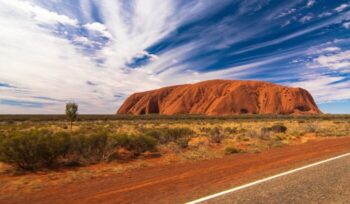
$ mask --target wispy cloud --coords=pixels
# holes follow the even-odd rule
[[[3,6],[11,7],[15,12],[21,15],[25,15],[38,22],[43,23],[48,23],[50,24],[55,23],[59,23],[66,24],[74,26],[77,25],[78,21],[67,16],[59,14],[55,12],[50,11],[40,7],[28,1],[22,1],[15,0],[11,1],[2,1]]]
[[[316,0],[308,0],[307,5],[307,7],[312,7],[316,2]]]
[[[88,29],[93,32],[98,32],[102,34],[103,35],[108,38],[112,38],[112,36],[105,25],[102,24],[97,22],[92,22],[94,23],[89,23],[82,26]]]
[[[261,1],[195,1],[169,0],[165,1],[149,0],[120,1],[114,0],[47,1],[41,0],[29,1],[13,0],[0,0],[0,26],[7,29],[0,33],[0,88],[1,112],[32,113],[61,113],[66,101],[75,101],[80,103],[80,113],[113,113],[128,94],[164,86],[217,78],[244,79],[259,79],[288,84],[291,79],[294,85],[309,87],[319,101],[335,100],[349,96],[339,97],[348,87],[348,77],[345,73],[348,69],[348,49],[340,45],[331,44],[321,47],[311,54],[308,48],[332,40],[332,26],[345,30],[348,17],[346,10],[349,5],[334,5],[325,9],[322,17],[312,10],[323,4],[312,0],[274,1],[265,0]],[[308,69],[312,75],[321,69],[336,72],[333,77],[328,73],[316,76],[324,82],[319,86],[332,85],[334,93],[329,90],[317,96],[317,91],[322,91],[312,86],[314,78],[305,78],[299,69]],[[287,62],[296,61],[293,66]],[[337,87],[343,91],[334,91]]]
[[[348,4],[341,4],[341,5],[335,8],[334,10],[337,12],[341,12],[348,8],[350,5]]]
[[[349,93],[350,86],[350,82],[348,81],[344,81],[344,77],[329,76],[320,74],[313,74],[315,75],[310,75],[306,77],[301,81],[299,82],[290,83],[287,85],[298,87],[302,87],[306,89],[312,93],[312,94],[316,99],[318,103],[325,103],[340,100],[345,100],[350,98],[350,91]]]
[[[313,16],[311,15],[305,15],[307,16],[303,16],[300,20],[300,22],[304,23],[309,21],[313,19]]]
[[[321,55],[314,59],[314,62],[309,66],[316,68],[323,67],[344,72],[346,72],[350,73],[350,51],[343,51],[345,52],[334,53],[336,54]]]
[[[347,29],[349,29],[350,27],[350,22],[346,22],[342,24],[344,25],[343,26]]]

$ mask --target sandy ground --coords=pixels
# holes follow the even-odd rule
[[[242,154],[227,156],[223,158],[206,161],[201,161],[152,167],[130,171],[125,173],[104,178],[98,178],[83,182],[70,184],[63,187],[52,187],[41,190],[34,193],[25,193],[12,197],[9,195],[0,199],[0,203],[114,203],[182,203],[233,187],[244,183],[306,164],[315,161],[350,151],[350,137],[345,138],[340,138],[317,140],[311,141],[304,144],[272,149],[258,154]]]

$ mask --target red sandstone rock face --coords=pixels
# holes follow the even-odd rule
[[[155,113],[170,115],[177,114],[225,115],[248,114],[317,114],[321,113],[309,92],[301,88],[292,88],[261,81],[247,81],[225,80],[211,80],[193,84],[189,84],[167,87],[155,90],[131,94],[118,110],[117,114],[128,114],[137,115]]]

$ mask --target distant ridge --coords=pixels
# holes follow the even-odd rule
[[[252,114],[319,114],[321,113],[310,93],[304,89],[300,88],[293,88],[262,81],[219,80],[210,80],[192,84],[188,84],[166,87],[154,90],[132,94],[124,102],[117,112],[117,114],[127,114],[138,115],[155,113],[168,115],[181,114],[223,115]]]

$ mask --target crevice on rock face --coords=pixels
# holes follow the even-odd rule
[[[155,90],[139,93],[135,93],[128,97],[118,111],[117,114],[130,114],[134,115],[151,114],[164,114],[168,115],[181,114],[221,115],[252,114],[319,114],[321,113],[309,92],[301,88],[295,88],[287,87],[267,82],[257,81],[221,80],[211,80],[193,84],[189,84],[167,87]]]
[[[243,114],[247,114],[248,112],[248,110],[246,109],[240,109],[240,113]]]

